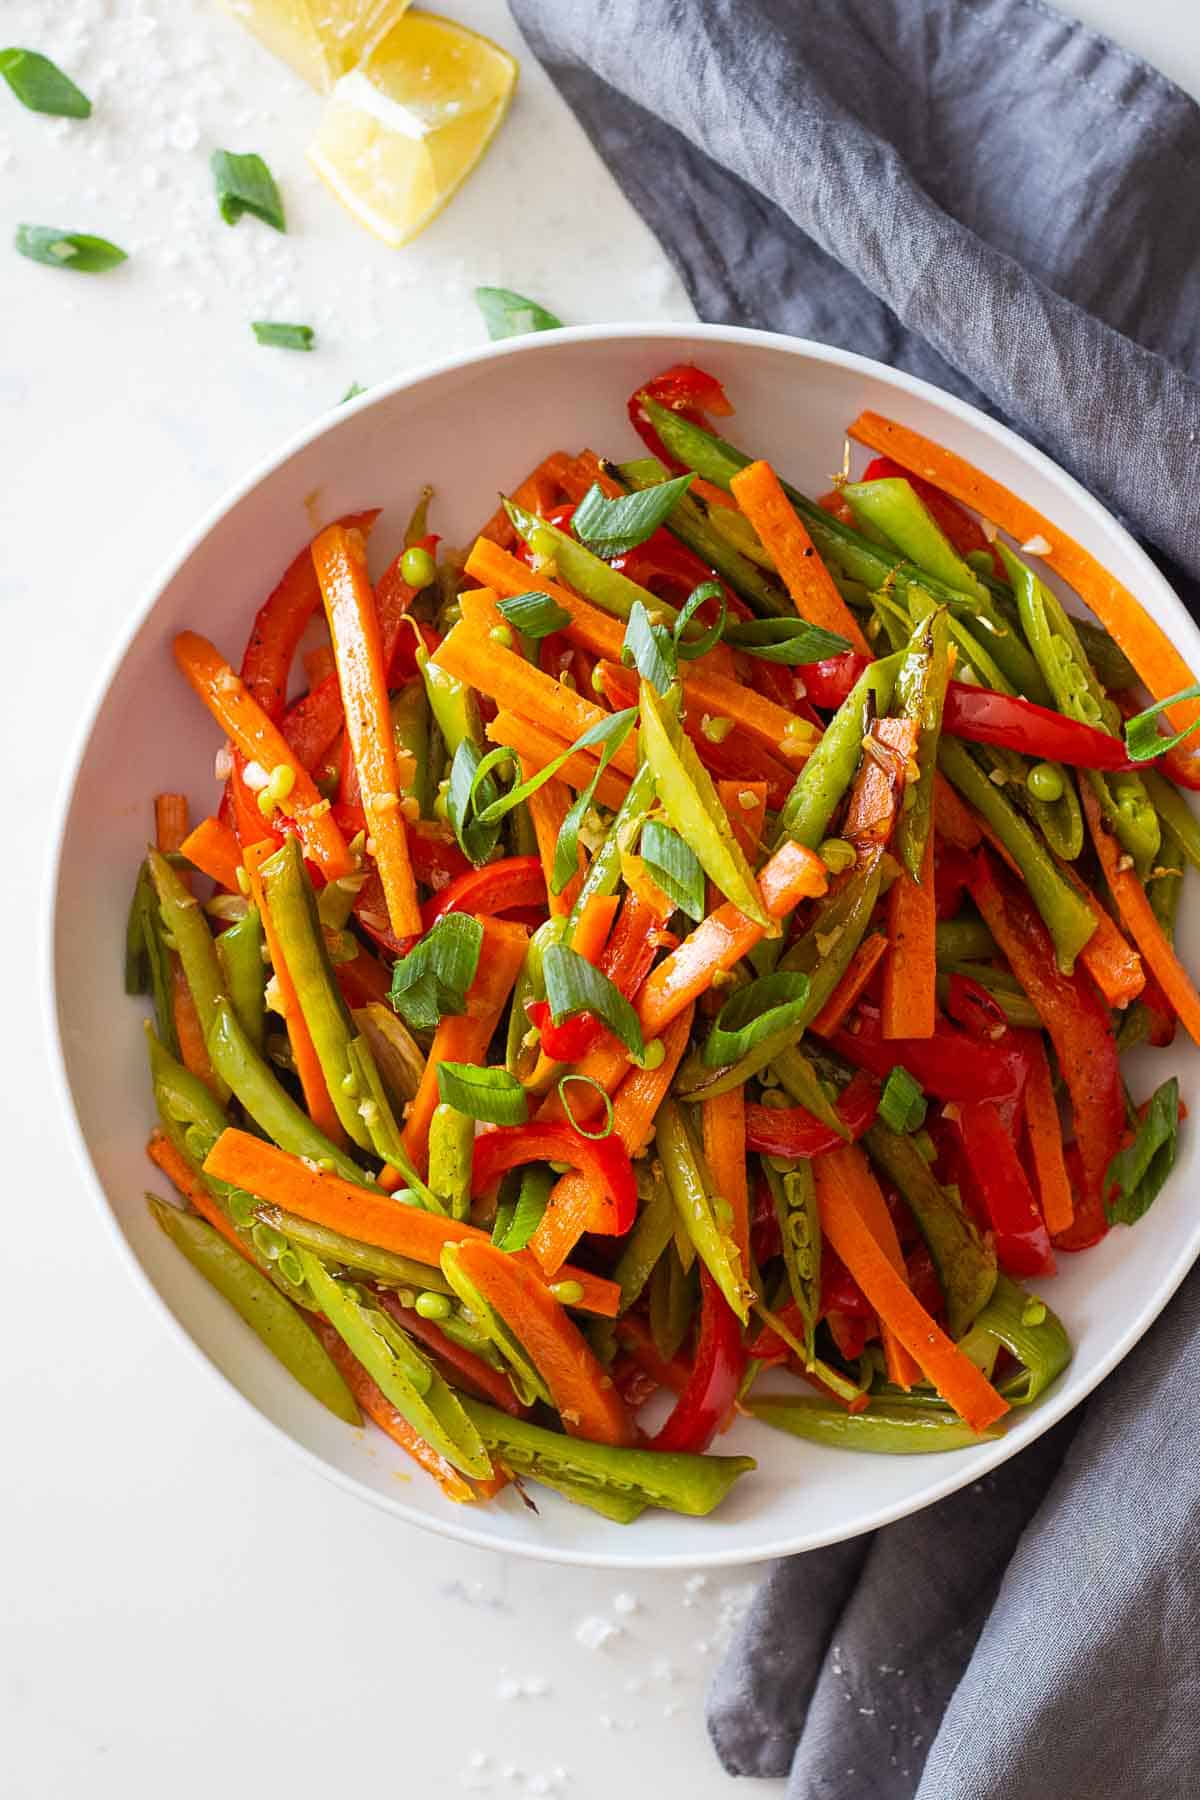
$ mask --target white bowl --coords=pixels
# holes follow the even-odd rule
[[[1141,598],[1193,664],[1200,667],[1200,637],[1181,603],[1125,530],[1070,477],[1003,427],[932,387],[876,363],[816,344],[728,328],[625,327],[581,329],[504,343],[405,378],[329,415],[254,473],[210,514],[137,611],[87,724],[63,813],[54,895],[53,980],[64,1080],[96,1189],[121,1242],[176,1332],[321,1471],[401,1518],[476,1545],[577,1564],[656,1567],[734,1564],[814,1547],[873,1529],[929,1504],[1010,1458],[1090,1393],[1148,1328],[1200,1251],[1200,1214],[1192,1202],[1198,1135],[1185,1130],[1175,1174],[1146,1221],[1063,1263],[1044,1293],[1065,1321],[1076,1351],[1070,1368],[1039,1407],[1013,1415],[1003,1440],[949,1455],[891,1459],[814,1447],[742,1421],[718,1448],[755,1454],[759,1464],[713,1518],[695,1521],[659,1512],[620,1528],[539,1489],[537,1517],[511,1493],[479,1510],[453,1506],[382,1436],[346,1428],[306,1395],[149,1220],[142,1191],[157,1184],[143,1149],[153,1118],[138,1006],[121,993],[121,941],[132,880],[151,825],[151,794],[162,789],[186,790],[198,818],[214,805],[214,725],[176,673],[169,647],[177,630],[196,627],[236,662],[255,609],[302,542],[339,513],[378,503],[386,509],[372,541],[373,560],[392,555],[420,484],[436,487],[435,525],[451,542],[464,541],[494,507],[497,494],[554,447],[636,453],[624,401],[640,380],[677,360],[696,360],[726,382],[737,410],[732,437],[772,459],[808,492],[822,492],[841,460],[844,426],[866,406],[895,416],[984,466],[1085,545]],[[1175,1070],[1195,1112],[1198,1052],[1182,1035],[1156,1075]],[[1198,936],[1185,916],[1181,944],[1196,957]]]

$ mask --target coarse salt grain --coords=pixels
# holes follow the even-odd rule
[[[597,1651],[605,1648],[622,1635],[623,1628],[599,1615],[590,1615],[582,1620],[577,1627],[574,1634],[577,1642],[587,1649]]]

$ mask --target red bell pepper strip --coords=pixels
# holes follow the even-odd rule
[[[748,1149],[765,1154],[799,1158],[809,1158],[836,1148],[848,1140],[800,1106],[775,1109],[749,1102],[746,1108],[746,1141]],[[836,1109],[854,1142],[868,1129],[876,1116],[880,1092],[879,1081],[872,1075],[860,1070],[853,1078],[839,1099]]]
[[[701,1265],[701,1304],[699,1330],[688,1384],[661,1430],[650,1440],[650,1447],[657,1450],[700,1453],[706,1450],[732,1410],[745,1365],[739,1322],[708,1270]]]
[[[422,907],[422,931],[427,933],[442,915],[452,911],[461,911],[490,916],[519,907],[544,905],[546,893],[544,876],[539,856],[533,855],[507,858],[475,869],[470,868],[443,887]]]
[[[1027,700],[952,680],[947,691],[942,724],[943,731],[966,740],[1012,749],[1043,760],[1099,770],[1120,771],[1137,767],[1126,755],[1123,739]]]
[[[682,472],[682,466],[667,451],[644,415],[641,404],[644,395],[663,406],[678,412],[693,423],[704,425],[706,414],[719,417],[729,416],[734,411],[721,384],[717,379],[693,364],[675,364],[646,383],[629,398],[627,410],[631,423],[651,453],[676,473]]]
[[[976,1040],[999,1042],[1009,1030],[1006,1016],[997,1002],[980,983],[968,977],[955,973],[950,976],[946,1001],[946,1012]]]
[[[626,897],[619,918],[596,964],[626,998],[631,999],[648,973],[661,942],[674,940],[660,929],[658,915],[646,900],[631,891]],[[553,1061],[578,1063],[599,1040],[605,1028],[591,1013],[586,1011],[553,1024],[547,1001],[527,1002],[526,1010],[532,1024],[540,1031],[542,1051]]]
[[[405,550],[401,549],[375,585],[375,603],[379,626],[383,662],[390,681],[394,674],[393,666],[402,637],[408,637],[412,645],[416,640],[406,622],[409,610],[419,591],[403,580],[402,565]],[[411,547],[424,549],[433,555],[440,540],[438,534],[428,534]]]
[[[619,1236],[631,1228],[637,1211],[637,1194],[631,1158],[615,1132],[602,1139],[589,1139],[566,1123],[536,1121],[525,1125],[498,1127],[475,1138],[472,1189],[475,1194],[488,1190],[505,1171],[534,1161],[563,1162],[578,1170],[590,1184],[594,1208],[611,1219],[610,1232]]]
[[[1047,1229],[1014,1142],[994,1102],[961,1102],[953,1122],[982,1200],[993,1234],[1000,1268],[1017,1278],[1054,1274],[1055,1261]]]
[[[1050,938],[1025,889],[984,852],[979,854],[970,888],[971,896],[1051,1038],[1071,1101],[1083,1179],[1072,1226],[1054,1239],[1064,1249],[1082,1249],[1099,1240],[1107,1230],[1104,1205],[1106,1171],[1121,1144],[1125,1121],[1124,1099],[1115,1040],[1107,1007],[1081,967],[1069,978],[1058,970]]]
[[[310,546],[306,545],[289,565],[281,579],[257,613],[242,661],[241,679],[257,703],[271,720],[277,723],[283,714],[290,669],[303,634],[311,618],[321,608],[321,592],[313,565]],[[380,510],[376,509],[344,517],[336,523],[368,536]]]
[[[1021,1096],[1027,1067],[1020,1050],[1006,1045],[980,1042],[940,1020],[930,1039],[882,1038],[878,1010],[863,1005],[854,1019],[857,1029],[842,1028],[829,1041],[836,1052],[847,1061],[884,1079],[896,1065],[905,1068],[930,1095],[942,1100],[1013,1100]]]
[[[843,703],[868,665],[870,659],[856,651],[848,651],[839,655],[797,667],[796,674],[803,685],[808,699],[814,706],[826,711],[834,711]]]
[[[395,1294],[382,1290],[378,1296],[381,1305],[409,1335],[421,1341],[468,1391],[515,1417],[526,1416],[529,1409],[521,1405],[505,1375],[472,1351],[448,1337],[434,1321],[425,1319],[412,1307],[404,1307]]]
[[[408,832],[410,857],[416,878],[423,885],[439,893],[453,880],[469,871],[472,866],[458,847],[450,830],[433,821],[420,820],[410,823]]]
[[[985,551],[990,554],[997,579],[1007,582],[1007,576],[1000,558],[988,541],[978,520],[959,503],[932,483],[906,469],[887,456],[878,456],[869,463],[861,478],[865,481],[884,479],[903,479],[908,481],[954,549],[964,558],[975,551]]]
[[[336,740],[344,725],[344,710],[337,676],[335,672],[325,678],[287,710],[280,723],[283,735],[302,766],[312,774]]]

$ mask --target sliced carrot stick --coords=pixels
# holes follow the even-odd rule
[[[764,749],[793,766],[805,761],[818,740],[818,732],[806,737],[795,732],[796,716],[774,701],[735,679],[701,667],[698,661],[687,667],[683,674],[685,698],[689,709],[701,715],[732,719],[737,730],[745,732]]]
[[[828,1037],[836,1033],[850,1013],[866,988],[876,968],[888,949],[889,939],[881,932],[871,932],[858,946],[840,982],[809,1028],[815,1035]]]
[[[180,851],[189,831],[188,802],[186,796],[176,793],[160,793],[155,798],[156,844],[161,853],[168,854]]]
[[[384,664],[373,591],[367,571],[365,547],[361,533],[334,524],[314,539],[312,554],[325,605],[345,709],[347,734],[352,748],[375,859],[383,884],[391,927],[399,938],[421,931],[421,915],[399,796],[399,783]]]
[[[628,1052],[618,1039],[606,1031],[574,1066],[572,1072],[587,1078],[606,1094],[612,1095],[630,1067]],[[601,1110],[601,1101],[592,1088],[576,1084],[570,1090],[570,1114],[557,1088],[547,1094],[537,1112],[537,1119],[565,1120],[569,1117],[584,1123]],[[529,1084],[532,1091],[537,1091],[537,1073]]]
[[[477,690],[494,698],[498,706],[531,720],[569,743],[610,716],[605,711],[535,668],[517,654],[495,643],[472,628],[466,621],[460,621],[437,648],[436,664]],[[632,780],[637,769],[637,754],[631,737],[612,755],[611,764]]]
[[[1088,904],[1096,919],[1096,929],[1080,953],[1081,961],[1111,1007],[1122,1009],[1141,994],[1146,984],[1146,975],[1141,956],[1128,942],[1100,900],[1086,885],[1071,863],[1056,858],[1058,869]]]
[[[621,858],[621,869],[622,879],[631,892],[655,915],[660,925],[664,925],[675,910],[675,904],[651,878],[641,857],[623,851]]]
[[[924,1038],[933,1036],[936,1016],[936,910],[934,882],[933,835],[926,842],[921,881],[917,882],[902,868],[888,894],[889,953],[884,970],[881,1010],[881,1029],[883,1038]]]
[[[872,650],[815,548],[807,530],[792,507],[773,469],[764,461],[756,461],[740,471],[731,482],[732,493],[743,514],[750,521],[774,563],[800,615],[811,623],[846,637],[853,648],[870,657]]]
[[[174,639],[174,654],[182,672],[241,754],[270,772],[282,765],[292,772],[293,787],[281,810],[295,820],[307,854],[329,880],[352,872],[353,860],[329,807],[280,732],[252,697],[242,681],[207,640],[193,632],[183,632]]]
[[[1055,1099],[1048,1059],[1040,1035],[1033,1033],[1027,1036],[1028,1049],[1027,1072],[1023,1098],[1026,1123],[1045,1225],[1052,1238],[1068,1229],[1074,1220],[1074,1198],[1064,1156],[1061,1120]]]
[[[613,1097],[613,1129],[632,1158],[650,1142],[656,1116],[686,1049],[694,1012],[689,1004],[662,1033],[665,1060],[655,1069],[629,1069]],[[591,1228],[591,1191],[585,1179],[577,1173],[566,1173],[555,1186],[542,1218],[528,1245],[546,1275],[555,1275],[584,1231]]]
[[[731,1235],[740,1253],[742,1270],[749,1270],[749,1194],[747,1166],[744,1088],[740,1087],[702,1102],[702,1128],[705,1157],[718,1194],[732,1209]]]
[[[717,970],[729,970],[765,936],[763,929],[743,915],[733,903],[725,903],[701,922],[687,938],[650,973],[636,998],[640,1020],[646,1038],[658,1036],[671,1019],[710,987]],[[776,852],[759,873],[759,886],[765,910],[771,918],[783,918],[803,898],[821,896],[828,888],[828,873],[817,853],[789,841]]]
[[[981,832],[976,816],[941,772],[936,769],[934,777],[936,834],[954,847],[968,851],[977,847],[981,841]]]
[[[1119,847],[1105,825],[1097,798],[1087,782],[1080,782],[1080,794],[1089,829],[1101,868],[1125,925],[1174,1010],[1194,1041],[1200,1044],[1200,996],[1163,931],[1132,868],[1123,868]]]
[[[181,853],[200,870],[228,892],[236,895],[240,890],[236,872],[241,866],[241,848],[233,830],[218,818],[210,816],[199,823],[184,839],[179,847]]]
[[[526,476],[512,492],[511,499],[523,509],[542,516],[558,504],[563,491],[562,476],[572,459],[564,451],[557,451],[548,457]],[[483,527],[480,537],[510,549],[517,541],[517,535],[502,504]]]
[[[847,1194],[893,1269],[907,1287],[908,1276],[897,1234],[881,1188],[864,1153],[857,1146],[849,1145],[828,1154],[820,1177],[828,1184],[836,1184]],[[908,1390],[919,1377],[920,1369],[888,1326],[881,1319],[881,1330],[889,1379]]]
[[[511,1329],[546,1384],[567,1434],[610,1445],[631,1445],[636,1437],[636,1427],[611,1379],[568,1314],[533,1271],[491,1243],[476,1240],[460,1243],[457,1253],[462,1272]]]
[[[586,449],[570,460],[562,476],[562,489],[568,501],[578,503],[594,483],[598,485],[608,499],[621,498],[627,490],[612,476],[606,472],[599,457],[592,450]]]
[[[555,894],[552,885],[558,843],[571,802],[567,786],[557,778],[552,778],[531,794],[527,802],[545,878],[549,911],[554,916],[565,917],[571,912],[581,885],[584,867],[583,848],[577,849],[577,874],[571,878],[561,893]],[[527,782],[544,764],[523,755],[520,759],[521,779]]]
[[[459,597],[461,617],[486,635],[492,630],[506,627],[506,622],[498,607],[496,591],[489,587],[483,586],[476,589],[465,590]]]
[[[483,936],[475,978],[466,996],[466,1013],[445,1016],[438,1023],[418,1091],[407,1107],[403,1138],[405,1150],[422,1170],[427,1162],[429,1125],[440,1098],[437,1070],[440,1061],[482,1063],[524,959],[529,935],[524,925],[485,916],[481,921]]]
[[[156,1128],[147,1143],[147,1154],[172,1183],[181,1196],[246,1260],[257,1266],[252,1255],[240,1238],[232,1223],[221,1210],[208,1190],[181,1154],[160,1129]]]
[[[1035,552],[1072,587],[1121,647],[1156,700],[1163,699],[1195,683],[1195,676],[1164,630],[1148,613],[1136,596],[1077,542],[1030,505],[965,459],[924,436],[877,413],[865,411],[849,426],[849,435],[918,474],[1004,530],[1020,544],[1039,540],[1048,547]],[[1200,719],[1200,701],[1190,700],[1170,709],[1171,724],[1178,731]]]
[[[719,797],[724,807],[734,834],[743,852],[752,864],[757,861],[761,849],[767,802],[767,785],[765,781],[740,781],[720,778],[716,783]]]
[[[345,1145],[347,1139],[329,1093],[325,1078],[267,902],[260,866],[274,853],[274,842],[267,841],[248,846],[244,853],[244,866],[252,897],[258,910],[280,1000],[296,1073],[300,1080],[308,1113],[323,1133],[339,1146]]]
[[[512,747],[535,768],[541,768],[568,749],[567,741],[534,723],[502,709],[486,727],[486,734],[490,741]],[[572,753],[553,780],[560,780],[578,792],[587,787],[596,774],[597,760],[590,748]],[[629,791],[629,780],[609,766],[600,776],[595,795],[604,806],[617,809]]]
[[[593,894],[586,902],[571,938],[571,949],[594,965],[598,960],[611,931],[620,903],[620,896]]]
[[[221,1135],[203,1166],[206,1173],[246,1190],[268,1203],[364,1243],[390,1250],[431,1267],[438,1267],[443,1245],[471,1240],[490,1241],[485,1233],[466,1222],[455,1221],[394,1200],[390,1195],[324,1173],[305,1161],[232,1126]],[[585,1288],[581,1309],[614,1317],[620,1300],[618,1284],[572,1266],[564,1274]],[[532,1265],[527,1251],[513,1254]]]
[[[858,1190],[830,1171],[830,1163],[844,1153],[837,1151],[813,1159],[823,1233],[885,1325],[937,1390],[975,1432],[983,1432],[1009,1410],[1009,1406],[913,1295],[905,1279],[897,1272],[860,1208]]]

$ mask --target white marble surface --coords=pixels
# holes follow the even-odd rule
[[[542,299],[569,321],[690,316],[685,294],[531,60],[499,145],[453,206],[413,248],[396,255],[362,234],[308,175],[302,154],[317,103],[203,0],[4,0],[0,37],[57,54],[99,103],[92,122],[66,125],[26,114],[0,91],[0,234],[22,218],[108,234],[135,253],[124,270],[93,283],[0,258],[0,489],[7,532],[0,587],[9,646],[39,678],[10,677],[2,724],[11,811],[3,887],[7,989],[0,1049],[7,1177],[0,1335],[5,1450],[0,1459],[0,1791],[14,1800],[137,1800],[166,1789],[180,1800],[285,1787],[298,1800],[359,1786],[375,1793],[606,1796],[616,1789],[711,1800],[730,1791],[703,1736],[701,1693],[719,1643],[752,1578],[622,1577],[523,1565],[440,1542],[359,1505],[294,1462],[172,1339],[120,1267],[65,1142],[44,1068],[38,929],[63,744],[127,609],[182,533],[237,475],[344,392],[483,337],[469,293],[476,281],[515,286]],[[1200,89],[1200,19],[1171,0],[1081,0],[1076,10]],[[264,152],[285,190],[292,233],[279,241],[251,221],[232,232],[212,223],[207,154],[216,144]],[[246,321],[265,316],[315,323],[321,346],[308,358],[256,348]],[[521,51],[502,0],[447,0],[448,10]],[[601,1618],[620,1628],[602,1649],[580,1642],[579,1626]]]

